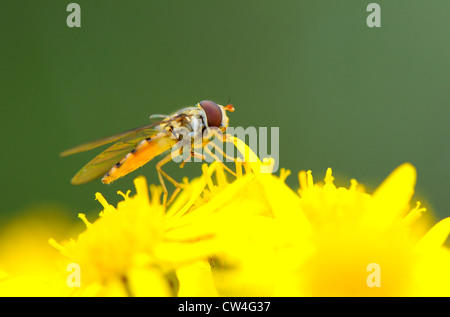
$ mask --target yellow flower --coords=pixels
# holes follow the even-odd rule
[[[47,204],[33,207],[20,216],[13,220],[2,224],[2,229],[0,233],[0,296],[60,296],[69,294],[64,277],[61,273],[65,269],[62,264],[65,259],[48,244],[48,237],[52,235],[59,238],[64,238],[77,230],[64,215],[68,213],[59,206]]]
[[[450,292],[450,252],[443,244],[450,230],[450,218],[446,218],[437,224],[420,239],[411,230],[413,225],[421,227],[425,232],[427,224],[420,216],[425,210],[418,202],[415,208],[410,208],[409,203],[414,191],[416,175],[414,167],[409,164],[404,164],[395,170],[378,188],[372,195],[365,193],[354,179],[350,188],[336,188],[330,168],[327,172],[324,184],[314,184],[311,173],[299,172],[300,187],[298,197],[283,182],[289,173],[283,170],[279,178],[266,174],[248,175],[235,181],[207,203],[193,212],[185,231],[190,230],[191,235],[215,235],[218,249],[212,263],[216,286],[220,295],[236,296],[448,296]]]
[[[150,186],[151,198],[149,196],[146,180],[142,177],[135,178],[136,195],[130,197],[130,191],[126,194],[120,193],[124,199],[116,208],[108,204],[101,194],[97,193],[96,197],[104,208],[96,222],[90,223],[82,213],[79,217],[85,222],[87,229],[76,238],[61,244],[53,240],[49,242],[71,261],[80,267],[81,286],[74,295],[88,296],[92,295],[105,296],[172,296],[178,293],[178,282],[175,271],[176,268],[192,264],[205,257],[188,253],[189,246],[182,248],[171,243],[167,244],[164,237],[164,229],[167,221],[164,208],[160,201],[162,191],[160,186]],[[176,253],[171,255],[165,250],[166,246],[172,251],[176,248]]]
[[[199,200],[207,200],[200,204],[175,225],[168,228],[166,235],[167,239],[193,241],[208,241],[213,246],[210,261],[215,284],[219,295],[232,296],[272,296],[278,279],[284,275],[283,269],[279,271],[281,258],[276,256],[280,252],[279,248],[285,248],[303,237],[296,236],[292,223],[296,225],[295,230],[303,230],[308,233],[311,229],[305,215],[294,208],[299,206],[299,199],[293,191],[288,188],[284,182],[289,172],[282,170],[280,178],[264,173],[258,173],[264,164],[260,162],[256,162],[245,175],[240,171],[241,165],[237,164],[238,178],[230,183],[220,164],[214,163],[209,167],[205,166],[203,175],[206,179],[207,186]],[[301,222],[305,227],[297,227]],[[212,177],[214,172],[216,177]]]
[[[80,267],[81,288],[74,288],[74,294],[83,296],[92,295],[122,296],[131,295],[171,296],[175,295],[188,296],[217,296],[212,279],[208,258],[220,249],[215,237],[216,233],[198,235],[194,238],[183,233],[183,229],[202,214],[199,206],[206,204],[228,186],[222,164],[215,162],[209,168],[205,163],[203,176],[190,182],[184,179],[183,191],[167,209],[160,203],[161,186],[150,186],[151,198],[148,193],[147,183],[143,177],[135,179],[136,195],[119,193],[125,198],[116,208],[108,204],[101,194],[97,193],[96,197],[103,206],[104,210],[95,222],[90,223],[82,213],[79,217],[85,222],[87,229],[76,238],[60,244],[51,238],[50,243],[71,261]],[[268,164],[264,164],[250,151],[250,158],[246,164],[239,164],[238,178],[243,178],[242,166],[252,175],[261,171]],[[239,150],[246,150],[245,144],[237,139],[231,139],[237,146]],[[210,177],[216,172],[218,182],[215,186]]]
[[[0,268],[0,292],[7,294],[9,289],[20,295],[27,283],[32,280],[35,286],[30,295],[129,296],[450,296],[450,252],[444,245],[450,231],[450,218],[446,218],[429,229],[419,202],[411,209],[410,202],[414,192],[416,173],[412,164],[402,164],[371,194],[365,192],[362,186],[353,179],[349,188],[336,188],[330,168],[327,172],[323,183],[314,183],[311,171],[299,173],[300,188],[296,193],[284,183],[290,172],[282,169],[279,176],[268,173],[273,165],[273,160],[261,161],[241,140],[231,137],[226,141],[233,142],[245,158],[245,162],[236,162],[236,177],[226,173],[222,163],[203,164],[203,175],[189,182],[183,179],[183,189],[170,206],[160,204],[162,191],[160,186],[148,186],[144,177],[135,178],[136,195],[120,193],[124,199],[115,207],[110,205],[99,192],[95,196],[104,208],[98,219],[90,223],[83,214],[79,215],[87,227],[77,238],[62,242],[50,238],[50,242],[66,259],[47,255],[42,267],[48,266],[49,271],[42,268],[32,275],[12,271],[14,256],[6,256]],[[66,269],[74,263],[73,273]],[[36,247],[31,253],[41,250]]]
[[[355,179],[349,189],[335,187],[330,168],[327,172],[324,185],[314,184],[311,173],[300,172],[299,176],[301,187],[299,191],[301,199],[301,209],[307,216],[313,228],[313,233],[310,238],[313,248],[309,257],[298,268],[298,287],[302,294],[314,296],[450,296],[450,252],[443,244],[450,231],[450,218],[445,219],[436,225],[423,237],[418,242],[418,237],[414,236],[411,228],[413,224],[426,228],[426,222],[420,223],[421,214],[425,211],[418,201],[415,208],[410,208],[410,201],[414,191],[416,172],[411,164],[404,164],[399,167],[370,195],[359,190]]]

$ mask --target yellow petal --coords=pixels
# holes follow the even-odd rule
[[[380,230],[382,230],[392,225],[395,220],[400,220],[407,210],[409,210],[409,203],[414,192],[414,188],[416,180],[416,170],[410,163],[404,163],[393,171],[383,182],[374,193],[370,204],[363,220],[364,224],[369,226],[376,227]]]
[[[216,288],[215,288],[209,263],[205,261],[199,261],[195,263],[188,266],[183,267],[177,270],[177,274],[180,284],[180,288],[178,294],[179,297],[214,297],[218,296]]]
[[[301,205],[301,200],[283,181],[269,174],[260,174],[258,178],[264,189],[264,193],[275,218],[283,222],[293,233],[305,235],[309,235],[312,231],[310,223],[303,211]]]
[[[166,280],[160,271],[154,268],[146,267],[148,268],[132,268],[127,275],[127,279],[130,290],[131,295],[135,296],[144,297],[164,297],[171,296],[170,288]]]
[[[430,252],[435,250],[438,248],[442,247],[449,235],[450,231],[450,217],[447,217],[436,224],[427,232],[415,246],[415,250],[419,252]]]

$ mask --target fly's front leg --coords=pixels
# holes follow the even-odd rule
[[[236,177],[238,175],[228,167],[213,153],[211,151],[208,147],[204,147],[204,151],[209,155],[214,158],[214,160],[218,162],[223,165],[223,166],[228,172]],[[192,157],[196,158],[199,158],[204,161],[206,161],[206,156],[195,151],[192,151],[190,155],[180,164],[180,168],[183,168],[187,161],[188,162]],[[228,156],[222,151],[221,150],[216,148],[223,156],[227,157],[227,159],[236,161],[235,160],[235,159]]]
[[[213,153],[212,152],[207,146],[205,146],[204,151],[209,155],[213,157],[215,161],[219,162],[228,172],[236,177],[237,177],[237,174],[228,167]],[[223,158],[224,157],[228,157],[226,158],[230,160],[237,161],[233,158],[231,158],[228,156],[221,150],[217,148],[216,147],[216,151],[220,152]]]
[[[206,138],[210,140],[214,137],[221,142],[222,142],[222,144],[226,143],[226,135],[223,134],[220,130],[214,129],[209,129],[205,132],[207,133],[203,135],[203,139],[204,143]],[[218,158],[216,154],[212,153],[211,149],[207,146],[209,145],[203,143],[202,147],[204,152],[210,155],[213,159],[221,164],[228,172],[236,177],[238,175],[237,174],[224,164],[222,160]],[[229,162],[230,161],[236,162],[236,159],[231,157],[224,153],[224,151],[218,146],[214,146],[215,150],[222,155],[222,158],[226,158]]]

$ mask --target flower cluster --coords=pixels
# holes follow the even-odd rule
[[[202,176],[189,182],[185,178],[180,195],[167,207],[160,203],[162,191],[160,186],[148,185],[144,177],[135,178],[136,193],[119,193],[124,199],[114,208],[98,192],[96,197],[103,207],[98,219],[90,223],[83,214],[79,215],[87,228],[76,238],[63,242],[50,239],[50,243],[60,254],[57,274],[44,274],[34,281],[38,286],[32,295],[119,296],[450,296],[450,251],[444,244],[450,231],[450,218],[443,219],[430,229],[422,215],[425,211],[418,201],[411,209],[410,202],[414,192],[416,173],[414,167],[407,163],[400,166],[371,194],[365,192],[364,188],[353,179],[348,189],[335,187],[331,169],[327,170],[324,182],[314,182],[311,171],[298,173],[300,189],[293,191],[284,182],[291,172],[282,169],[279,176],[260,172],[270,167],[270,161],[264,163],[255,158],[254,163],[236,163],[236,176],[229,174],[218,161],[204,166]],[[0,278],[0,291],[6,295],[9,288],[24,280],[4,273]],[[241,141],[235,140],[236,147],[250,151]],[[69,264],[75,264],[74,271],[66,270]]]

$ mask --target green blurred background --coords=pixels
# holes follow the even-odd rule
[[[98,213],[102,208],[93,195],[99,190],[112,205],[120,199],[116,190],[133,189],[132,179],[142,173],[153,183],[157,183],[154,161],[127,177],[107,186],[98,181],[82,186],[74,186],[69,183],[71,177],[99,151],[93,151],[61,159],[58,155],[62,150],[84,142],[146,124],[152,113],[168,113],[207,98],[225,104],[230,97],[237,111],[230,115],[232,126],[280,127],[280,167],[287,167],[294,173],[286,180],[293,189],[298,188],[298,170],[312,170],[316,180],[323,179],[327,167],[332,167],[338,185],[348,186],[350,178],[355,178],[372,190],[396,167],[404,162],[411,162],[418,170],[416,196],[440,218],[450,216],[448,184],[449,175],[450,25],[450,0],[414,0],[376,1],[381,7],[381,28],[369,28],[366,24],[368,1],[355,0],[327,1],[266,1],[262,0],[196,1],[76,1],[81,7],[81,28],[69,28],[66,24],[68,1],[2,1],[0,13],[0,81],[0,127],[2,138],[1,172],[1,219],[7,219],[39,204],[54,203],[76,221],[77,212]],[[182,171],[174,163],[165,170],[178,179],[185,175],[191,178],[200,174],[200,163],[187,165]]]

